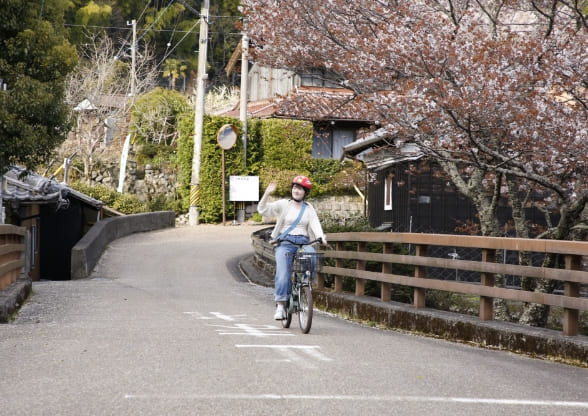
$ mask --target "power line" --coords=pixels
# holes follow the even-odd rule
[[[170,1],[163,11],[160,12],[157,17],[153,22],[147,29],[143,35],[136,41],[140,41],[149,31],[157,22],[163,15],[168,8],[173,4],[174,0],[170,0]]]
[[[104,26],[84,25],[67,25],[65,26],[72,27],[80,27],[100,29],[107,29],[114,30],[112,29],[121,30],[125,30],[132,31],[132,29],[125,27]],[[191,31],[187,30],[189,31],[184,30],[168,29],[150,29],[150,31],[155,32],[171,32],[186,33]],[[137,29],[138,32],[144,32],[148,30],[149,29]]]
[[[162,64],[170,55],[180,44],[196,26],[200,24],[200,21],[197,21],[192,27],[176,44],[172,49],[168,51],[156,66],[156,68],[159,68]]]
[[[126,30],[130,31],[133,30],[127,27],[108,26],[90,25],[68,24],[63,25],[69,27],[79,27],[99,29],[120,30]],[[191,31],[189,30],[165,29],[146,29],[137,29],[138,32],[144,32],[148,31],[157,32],[171,32],[184,33],[188,33]],[[234,17],[236,16],[217,16],[219,17],[223,17],[227,18]],[[223,32],[228,33],[235,34],[233,33],[241,34],[237,32]],[[224,33],[222,32],[209,32],[212,33]]]

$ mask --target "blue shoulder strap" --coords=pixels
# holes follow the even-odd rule
[[[303,215],[306,208],[306,202],[303,202],[303,203],[297,218],[296,219],[291,225],[291,226],[282,233],[276,238],[276,241],[279,241],[283,239],[294,229],[301,219]]]

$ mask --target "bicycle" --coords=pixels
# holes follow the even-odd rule
[[[307,252],[303,251],[305,246],[309,246],[322,240],[318,239],[306,244],[296,244],[287,240],[283,240],[298,247],[297,251],[292,253],[291,288],[290,297],[286,304],[286,316],[282,321],[282,328],[289,328],[290,326],[293,314],[297,313],[301,332],[305,334],[309,332],[312,324],[313,308],[312,283],[317,274],[321,270],[323,262],[323,253],[315,252]]]

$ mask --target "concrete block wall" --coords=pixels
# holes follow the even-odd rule
[[[327,215],[334,218],[343,219],[359,215],[364,215],[364,201],[358,196],[330,196],[332,197],[314,198],[309,198],[307,201],[316,209],[320,216]],[[270,197],[269,201],[271,202],[282,198]],[[264,222],[269,222],[272,219],[264,218]]]
[[[308,200],[315,208],[320,213],[328,213],[334,217],[339,218],[345,218],[356,215],[364,215],[364,201],[358,196],[333,196],[335,197],[316,198],[312,198]]]

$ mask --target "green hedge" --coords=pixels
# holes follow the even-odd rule
[[[177,176],[178,180],[178,192],[182,200],[182,207],[185,213],[189,210],[190,203],[189,199],[190,191],[193,151],[194,137],[194,112],[191,111],[183,114],[179,117],[178,126],[179,135],[177,157],[179,167]]]

